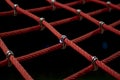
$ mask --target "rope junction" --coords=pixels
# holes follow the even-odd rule
[[[25,10],[26,9],[24,9],[17,5],[19,4],[15,4],[10,0],[5,0],[7,4],[13,8],[14,9],[10,11],[0,12],[0,16],[9,16],[14,14],[14,16],[18,16],[21,14],[31,18],[37,22],[38,22],[38,25],[37,25],[30,27],[16,30],[5,32],[0,33],[0,38],[1,36],[0,42],[0,46],[2,50],[6,56],[6,59],[1,61],[0,62],[0,67],[8,65],[10,67],[11,65],[15,67],[23,77],[26,80],[33,80],[33,79],[30,75],[23,67],[20,63],[22,61],[26,61],[37,57],[48,53],[59,49],[61,49],[59,48],[65,49],[67,45],[84,57],[90,62],[91,62],[91,65],[65,78],[64,80],[75,80],[81,76],[82,76],[93,70],[93,71],[97,71],[98,67],[100,68],[107,73],[115,78],[115,79],[120,80],[120,75],[119,73],[108,66],[105,64],[119,57],[120,55],[120,51],[118,51],[112,55],[106,58],[101,61],[96,57],[98,56],[93,56],[76,44],[77,43],[85,40],[93,36],[101,33],[102,35],[107,30],[119,36],[120,36],[120,31],[117,29],[113,27],[117,27],[115,26],[120,25],[120,20],[117,21],[109,25],[108,25],[102,21],[100,21],[91,16],[94,16],[102,13],[109,12],[110,12],[115,9],[115,10],[120,11],[120,5],[118,4],[116,5],[109,1],[106,2],[101,0],[76,0],[76,1],[64,4],[61,3],[55,0],[46,0],[49,4],[50,2],[50,6],[46,6],[38,8]],[[59,42],[60,43],[51,46],[47,48],[37,51],[33,52],[23,56],[15,57],[13,56],[15,55],[12,51],[8,49],[2,38],[15,35],[19,35],[32,32],[33,31],[41,30],[41,32],[44,28],[48,29],[51,33],[58,38]],[[63,24],[72,22],[78,20],[84,20],[82,19],[86,19],[91,22],[98,26],[98,28],[94,30],[79,37],[72,40],[68,39],[69,38],[65,35],[63,35],[54,28],[55,27],[57,27],[57,25],[61,25]],[[39,17],[32,13],[35,13],[50,10],[56,10],[59,9],[63,9],[75,14],[75,16],[52,22],[48,23],[43,17]],[[86,13],[79,9],[72,8],[72,6],[79,4],[85,4],[90,2],[98,4],[105,6],[105,8],[101,9],[91,12]]]

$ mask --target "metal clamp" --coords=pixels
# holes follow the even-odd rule
[[[56,8],[54,4],[55,2],[55,0],[51,0],[52,10],[54,11]]]
[[[86,0],[82,0],[82,3],[85,4],[86,2]]]
[[[65,49],[66,47],[66,45],[64,41],[67,37],[66,35],[62,35],[60,40],[58,41],[63,45],[62,49]]]
[[[80,14],[81,10],[79,9],[77,9],[77,13],[80,19],[79,18],[80,22],[83,18]]]
[[[106,24],[102,21],[100,21],[99,24],[99,26],[101,30],[101,34],[105,33],[104,32],[104,30],[103,25]]]
[[[19,4],[14,4],[14,16],[17,16],[17,13],[16,8],[18,5]]]
[[[45,28],[42,23],[44,19],[45,20],[46,19],[42,17],[40,19],[40,24],[41,30],[40,28],[41,31],[45,29]]]
[[[112,4],[110,3],[112,2],[108,1],[106,3],[109,10],[110,13],[112,9],[109,5]]]
[[[9,58],[10,58],[11,55],[15,55],[14,54],[11,50],[8,50],[6,54],[6,57],[8,61],[8,67],[11,67],[12,65],[12,64]]]
[[[98,67],[95,62],[99,59],[95,56],[92,56],[92,63],[94,67],[93,71],[97,71],[98,69]]]

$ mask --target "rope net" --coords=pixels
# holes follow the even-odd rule
[[[49,53],[55,51],[59,50],[64,49],[63,52],[68,47],[75,51],[86,60],[90,64],[75,73],[74,73],[65,77],[64,80],[76,80],[82,76],[92,71],[96,71],[99,69],[103,70],[106,73],[110,75],[115,79],[120,80],[120,76],[119,71],[113,69],[108,65],[106,64],[116,59],[120,56],[120,52],[119,49],[115,52],[105,58],[99,59],[99,57],[96,52],[96,54],[92,55],[90,51],[86,50],[82,47],[77,44],[79,42],[83,43],[85,41],[95,36],[104,35],[108,32],[113,35],[116,35],[119,39],[120,33],[120,31],[118,27],[120,24],[119,16],[118,19],[114,22],[107,23],[96,17],[96,16],[104,13],[108,13],[112,14],[112,12],[116,11],[119,15],[120,9],[120,8],[119,4],[113,3],[109,1],[97,0],[77,0],[63,3],[62,1],[57,0],[48,0],[44,1],[46,5],[44,6],[38,7],[40,8],[25,9],[24,6],[22,8],[22,4],[18,4],[17,0],[5,0],[4,2],[8,7],[9,5],[10,10],[6,11],[1,11],[0,13],[0,17],[7,17],[11,16],[16,18],[16,19],[21,17],[21,15],[25,17],[26,18],[22,19],[24,23],[23,24],[25,25],[24,19],[25,21],[28,17],[34,24],[36,24],[29,27],[22,28],[6,31],[1,31],[0,36],[0,45],[1,49],[6,56],[6,58],[5,59],[0,61],[0,67],[3,67],[7,65],[10,67],[10,66],[14,66],[16,69],[22,76],[25,80],[32,80],[34,79],[29,73],[21,64],[20,62],[22,62],[30,60]],[[50,36],[48,35],[54,35],[55,40],[57,38],[56,44],[52,45],[47,45],[44,49],[40,49],[40,50],[32,52],[27,52],[29,53],[20,56],[14,57],[18,54],[13,51],[15,50],[9,50],[4,39],[9,38],[13,36],[17,36],[29,33],[33,33],[38,31],[41,32],[41,33],[40,37],[36,37],[41,39],[46,37],[52,37]],[[64,34],[62,34],[62,30],[60,31],[58,26],[71,23],[73,22],[77,22],[78,21],[80,25],[75,25],[71,27],[73,27],[77,26],[78,27],[84,27],[84,25],[82,25],[82,21],[87,21],[86,24],[90,28],[95,27],[95,28],[88,32],[83,34],[80,36],[76,38],[72,39],[69,38],[71,37]],[[77,8],[79,7],[75,5],[84,6],[88,4],[95,4],[101,6],[102,8],[96,10],[92,10],[93,8],[91,10],[90,12],[85,12],[83,6],[83,9]],[[40,16],[36,13],[42,14],[44,15],[45,10],[48,14],[49,12],[50,11],[54,13],[48,15],[52,15],[51,19],[46,19],[45,16]],[[60,11],[58,10],[66,11],[70,14],[64,14],[60,13],[57,15],[54,14],[55,11]],[[57,18],[57,17],[61,18],[59,15],[65,15],[66,18],[54,21],[54,18],[58,19]],[[51,33],[46,36],[43,36],[46,34],[42,34],[44,31],[48,31]],[[104,49],[108,47],[106,41],[105,43],[104,41],[103,46]],[[84,64],[84,62],[79,62],[80,65]],[[93,25],[95,25],[90,27],[89,23]],[[93,5],[92,5],[95,9],[97,7]],[[74,35],[70,31],[69,34]],[[52,39],[51,40],[47,40],[51,43]],[[82,44],[86,47],[87,45]],[[92,46],[91,44],[91,49],[93,49]],[[69,17],[67,16],[72,16],[73,17]],[[67,30],[64,32],[67,33]],[[30,22],[29,20],[29,24],[31,24]],[[119,43],[118,41],[118,45],[119,47]],[[31,44],[33,43],[29,43],[27,44]],[[111,19],[110,17],[108,20]],[[9,27],[8,25],[7,28]],[[80,33],[79,29],[78,30]]]

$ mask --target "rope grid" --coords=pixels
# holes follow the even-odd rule
[[[120,11],[120,4],[114,4],[109,1],[106,2],[101,0],[77,0],[73,2],[63,4],[55,0],[45,0],[51,5],[42,7],[39,8],[29,9],[26,10],[20,7],[19,4],[15,4],[10,0],[5,0],[8,5],[11,6],[13,10],[2,12],[0,12],[0,16],[9,16],[14,14],[14,16],[20,16],[18,15],[23,14],[28,17],[29,17],[34,20],[38,23],[38,25],[32,26],[25,28],[11,31],[5,32],[0,33],[0,46],[2,50],[6,56],[6,59],[0,61],[0,67],[2,67],[8,65],[9,67],[13,65],[19,72],[23,77],[26,80],[33,80],[33,79],[30,75],[23,67],[20,63],[20,62],[29,60],[37,57],[51,52],[63,48],[61,49],[65,49],[68,45],[70,47],[89,61],[91,64],[83,69],[63,79],[66,80],[75,80],[81,76],[82,76],[93,70],[93,71],[97,71],[98,68],[100,68],[107,73],[115,78],[115,79],[120,80],[120,75],[119,73],[108,66],[106,64],[119,57],[120,55],[120,51],[118,51],[110,56],[102,60],[98,60],[100,59],[96,56],[90,54],[79,46],[78,47],[77,43],[85,40],[89,38],[98,34],[104,34],[104,33],[106,30],[112,32],[112,33],[117,35],[120,36],[120,31],[114,27],[120,25],[120,20],[117,21],[109,25],[102,21],[100,21],[94,18],[93,16],[107,12],[110,12],[115,9],[115,10]],[[8,49],[2,38],[8,37],[16,35],[19,35],[32,32],[35,31],[41,30],[41,31],[45,29],[45,28],[49,30],[53,35],[57,37],[59,41],[59,43],[43,49],[30,53],[29,54],[17,57],[14,57],[15,53]],[[84,20],[82,19],[86,19],[96,25],[98,28],[83,35],[77,38],[70,40],[67,36],[67,35],[62,34],[55,29],[54,27],[56,27],[63,24],[68,23],[79,20]],[[41,12],[49,10],[51,10],[55,11],[57,9],[63,9],[68,11],[74,14],[74,16],[60,20],[48,23],[45,18],[36,16],[34,13]],[[73,6],[79,4],[83,4],[90,3],[90,2],[94,3],[99,4],[105,7],[106,8],[98,9],[98,10],[86,13],[84,12],[80,9],[76,9],[71,6]]]

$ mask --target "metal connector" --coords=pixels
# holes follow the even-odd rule
[[[82,10],[78,9],[76,10],[79,17],[80,22],[83,18],[80,14],[81,11]]]
[[[16,8],[18,5],[19,4],[14,4],[14,16],[17,16],[17,12]]]
[[[63,46],[62,49],[65,49],[66,47],[66,45],[64,41],[67,37],[66,35],[62,35],[59,41]]]
[[[10,50],[9,49],[6,53],[6,57],[8,61],[8,67],[11,67],[12,65],[11,61],[10,60],[10,56],[15,54]]]
[[[109,10],[110,13],[112,9],[110,6],[111,3],[112,2],[108,1],[106,3]]]
[[[104,30],[103,25],[106,24],[102,21],[100,21],[99,24],[99,26],[101,30],[101,34],[105,33],[104,32]]]
[[[92,56],[92,63],[94,67],[93,71],[97,71],[98,69],[98,67],[95,62],[99,59],[95,56]]]
[[[55,2],[55,0],[51,0],[52,9],[54,12],[56,8],[54,4]]]
[[[40,24],[41,30],[40,28],[41,31],[45,29],[45,28],[42,23],[44,19],[45,20],[46,19],[42,17],[40,19]]]

